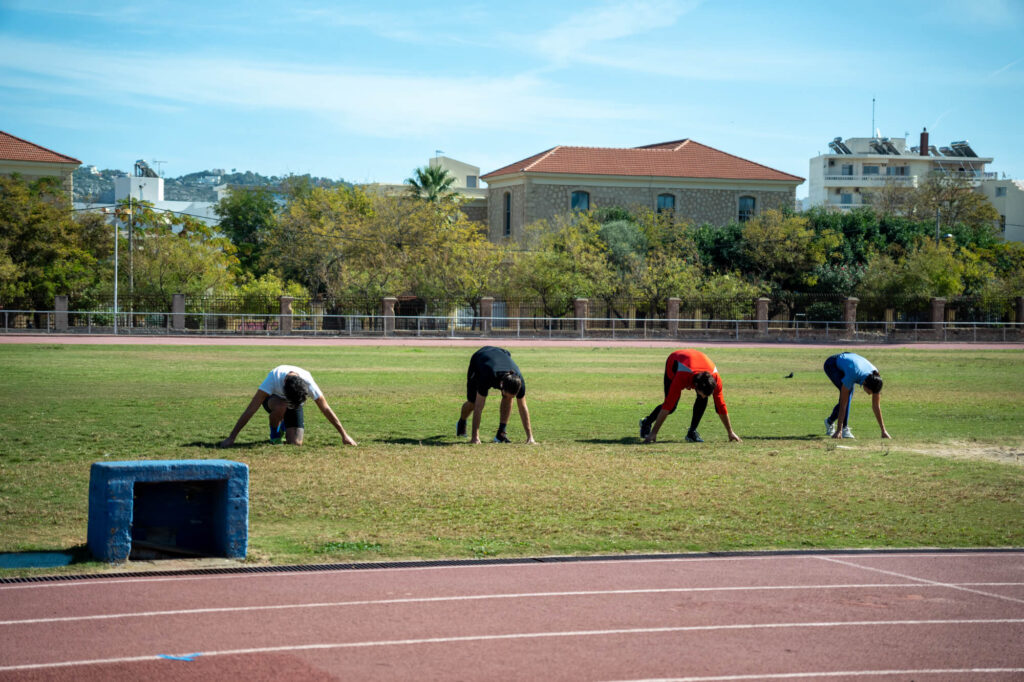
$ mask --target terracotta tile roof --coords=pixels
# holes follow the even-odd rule
[[[46,148],[32,143],[0,130],[0,160],[75,164],[81,165],[81,161],[69,156],[55,152]]]
[[[481,176],[485,180],[522,172],[535,173],[713,179],[768,180],[803,182],[804,178],[779,171],[688,139],[684,139],[633,148],[603,148],[558,146]]]

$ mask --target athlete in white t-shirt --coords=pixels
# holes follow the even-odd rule
[[[357,445],[356,441],[349,436],[309,372],[296,366],[281,365],[271,370],[260,385],[250,403],[238,420],[230,435],[220,443],[220,447],[231,447],[240,432],[261,406],[269,413],[270,441],[276,444],[284,439],[288,444],[302,445],[304,433],[303,404],[308,396],[312,398],[324,415],[340,434],[345,445]]]

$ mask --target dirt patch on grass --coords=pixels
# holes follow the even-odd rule
[[[996,461],[1002,463],[1024,466],[1024,443],[1017,443],[1002,445],[983,444],[965,441],[953,441],[944,443],[925,445],[907,449],[911,452],[928,455],[961,459]]]

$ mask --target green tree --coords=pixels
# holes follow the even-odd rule
[[[95,280],[95,258],[84,249],[76,225],[71,216],[69,200],[54,178],[43,178],[29,183],[15,175],[0,177],[0,305],[13,309],[52,309],[55,295],[64,294],[74,297],[88,288]]]
[[[912,197],[910,216],[919,220],[934,220],[938,213],[940,233],[953,232],[953,228],[961,225],[973,230],[991,231],[994,236],[995,225],[999,218],[999,214],[984,195],[974,189],[972,179],[961,175],[950,173],[932,173],[919,187]]]
[[[143,209],[135,212],[134,296],[155,305],[158,301],[164,311],[171,309],[173,294],[181,293],[193,298],[229,292],[235,282],[233,272],[238,263],[233,246],[226,238],[218,236],[209,226],[195,218],[151,211]]]
[[[745,224],[743,228],[744,247],[747,262],[751,265],[749,273],[757,279],[769,281],[779,290],[800,290],[814,284],[814,268],[824,263],[828,253],[839,245],[840,237],[830,231],[816,233],[810,226],[807,218],[799,215],[788,215],[776,210],[768,210]]]
[[[268,230],[275,223],[279,207],[271,190],[265,187],[233,188],[213,209],[220,218],[218,228],[235,246],[238,259],[243,270],[254,274],[257,278],[266,272],[263,256],[264,242]]]
[[[404,181],[410,186],[409,193],[415,197],[433,203],[439,203],[450,200],[457,196],[451,188],[457,179],[446,169],[436,166],[428,166],[414,169],[414,175]]]
[[[573,299],[580,297],[604,297],[612,286],[613,272],[609,264],[606,247],[598,237],[599,225],[589,214],[557,215],[551,222],[543,221],[527,226],[521,252],[515,253],[506,300],[536,300],[540,302],[546,316],[561,317],[571,312]]]

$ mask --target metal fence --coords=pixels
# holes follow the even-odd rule
[[[2,310],[0,332],[7,334],[53,334],[149,336],[312,337],[487,338],[719,341],[899,343],[928,342],[1024,342],[1024,322],[933,321],[875,321],[710,319],[698,318],[581,318],[527,317],[496,314],[484,319],[461,310],[449,315],[334,315],[325,313],[273,314],[250,314],[139,312]]]

